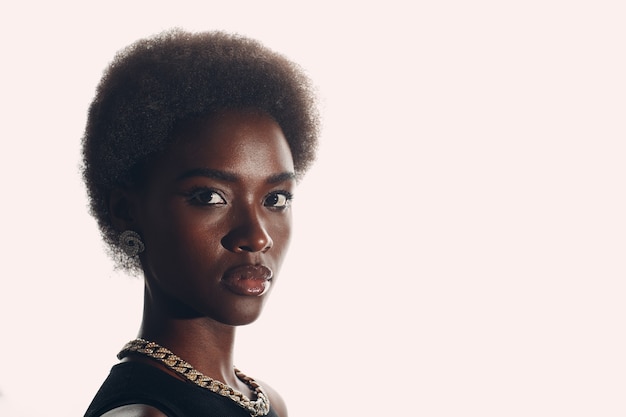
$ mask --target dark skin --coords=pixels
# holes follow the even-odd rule
[[[111,210],[117,230],[135,230],[142,236],[146,250],[140,255],[145,279],[144,313],[139,337],[156,342],[168,348],[204,374],[227,384],[252,398],[251,390],[235,376],[233,369],[233,353],[236,326],[252,323],[258,318],[275,281],[289,244],[291,229],[290,196],[296,186],[292,155],[279,125],[267,115],[251,110],[227,110],[186,128],[168,151],[151,162],[146,169],[146,181],[136,190],[115,190],[111,196]],[[229,270],[248,267],[271,271],[271,279],[258,288],[237,290],[228,285]],[[106,413],[106,417],[132,417],[165,416],[161,411],[146,405],[136,404],[117,408]],[[278,394],[265,384],[260,382],[270,397],[272,408],[282,417],[287,417],[286,407]],[[124,360],[144,361],[176,376],[157,362],[137,356],[130,356]]]

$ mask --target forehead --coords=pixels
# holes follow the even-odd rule
[[[294,171],[292,155],[289,146],[279,125],[269,115],[251,110],[230,110],[220,112],[202,120],[189,125],[180,131],[175,142],[161,158],[159,165],[164,164],[175,170],[194,168],[209,168],[248,176],[252,175],[265,176]]]

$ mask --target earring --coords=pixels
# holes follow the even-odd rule
[[[134,231],[130,230],[126,230],[120,235],[119,239],[119,243],[121,248],[129,257],[133,257],[140,253],[144,251],[145,247],[143,243],[139,234]]]

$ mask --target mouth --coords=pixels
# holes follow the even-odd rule
[[[273,274],[271,269],[263,265],[242,265],[230,269],[225,272],[221,281],[229,290],[238,295],[249,296],[260,296],[266,293],[270,287]]]

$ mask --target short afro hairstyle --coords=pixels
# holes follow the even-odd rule
[[[138,259],[126,256],[118,245],[119,233],[110,222],[109,201],[111,191],[117,187],[131,188],[139,185],[143,165],[151,158],[166,150],[175,139],[177,130],[187,122],[206,117],[225,109],[257,109],[271,116],[282,128],[292,154],[297,178],[301,178],[314,160],[319,131],[319,121],[315,93],[309,79],[299,66],[253,39],[218,31],[195,33],[174,29],[138,41],[119,52],[104,73],[90,107],[83,142],[83,177],[87,188],[91,213],[97,221],[103,238],[108,245],[112,256],[122,268],[135,272],[142,269]]]

